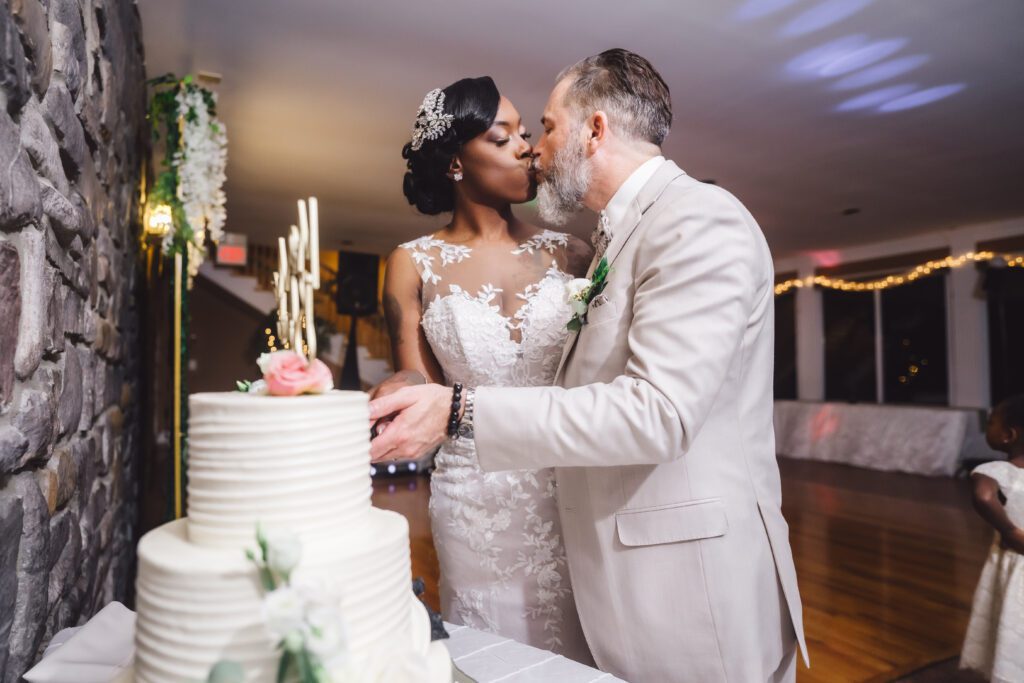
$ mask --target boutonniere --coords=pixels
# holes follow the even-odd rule
[[[574,313],[573,317],[567,324],[567,329],[572,332],[579,332],[587,322],[587,315],[591,302],[604,291],[610,271],[609,263],[606,258],[602,258],[598,264],[591,279],[574,279],[566,284],[566,298]]]

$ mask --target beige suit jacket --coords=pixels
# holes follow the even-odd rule
[[[767,681],[792,651],[795,636],[806,661],[800,600],[786,523],[781,512],[781,490],[773,434],[774,268],[766,240],[750,213],[727,191],[693,180],[671,162],[665,162],[643,188],[615,232],[606,254],[612,269],[601,304],[590,309],[587,325],[567,343],[554,388],[478,388],[475,423],[479,463],[487,471],[556,467],[560,515],[576,603],[589,646],[599,667],[633,683]]]

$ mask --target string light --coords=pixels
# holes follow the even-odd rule
[[[935,271],[959,268],[967,264],[1002,259],[1008,267],[1024,267],[1024,256],[1013,254],[999,254],[989,251],[969,252],[955,257],[951,256],[919,265],[911,270],[899,275],[890,275],[871,281],[859,282],[819,275],[798,279],[791,279],[775,285],[775,295],[785,294],[793,289],[816,286],[841,291],[850,291],[859,292],[881,290],[903,285],[929,275]]]

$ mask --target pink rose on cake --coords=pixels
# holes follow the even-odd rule
[[[318,359],[309,361],[290,349],[261,354],[257,362],[263,375],[267,393],[277,396],[293,396],[306,393],[323,393],[333,389],[333,380],[331,372],[323,362]]]

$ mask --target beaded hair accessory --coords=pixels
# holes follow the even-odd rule
[[[412,133],[411,150],[418,151],[426,140],[435,140],[442,136],[453,124],[454,115],[444,113],[445,93],[440,89],[434,89],[427,93],[418,111]]]

